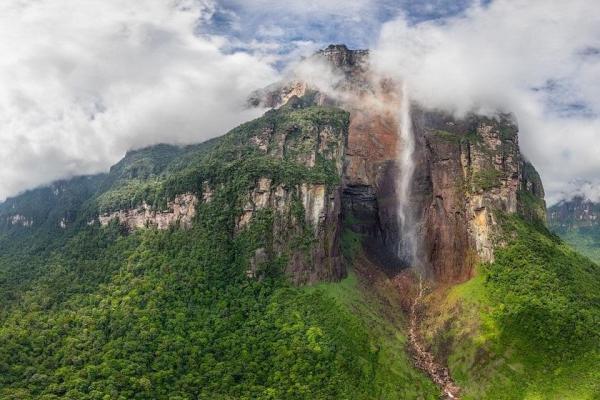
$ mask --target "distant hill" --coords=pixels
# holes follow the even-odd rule
[[[600,263],[600,204],[577,196],[570,200],[562,201],[548,209],[548,222],[550,229],[560,236],[577,250],[596,261]]]

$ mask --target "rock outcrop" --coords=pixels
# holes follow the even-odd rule
[[[495,212],[518,213],[527,218],[543,221],[545,217],[544,191],[536,171],[524,158],[519,150],[517,125],[511,115],[499,115],[492,118],[474,115],[460,119],[412,104],[412,125],[416,143],[414,158],[416,165],[411,191],[411,208],[419,237],[419,256],[429,275],[440,281],[462,281],[469,277],[476,262],[493,260],[495,246],[493,238],[497,222]],[[398,155],[404,144],[399,139],[399,89],[394,82],[377,77],[369,71],[368,52],[364,50],[350,50],[342,45],[332,45],[313,56],[326,60],[344,77],[332,90],[323,91],[299,81],[275,85],[254,96],[254,102],[277,108],[288,101],[290,93],[314,104],[334,104],[350,112],[350,122],[344,158],[342,206],[347,224],[364,238],[363,242],[370,255],[394,271],[407,266],[397,255],[399,243],[403,240],[398,228],[398,201],[396,189],[399,173]]]
[[[277,110],[271,116],[276,123],[254,129],[248,136],[247,143],[258,152],[270,158],[289,162],[308,171],[319,172],[320,178],[291,182],[267,176],[259,177],[244,199],[242,209],[236,220],[235,229],[238,234],[248,227],[261,212],[267,211],[273,214],[273,231],[272,256],[286,255],[288,261],[286,272],[295,284],[312,283],[325,280],[338,280],[345,276],[340,249],[341,223],[341,180],[348,130],[346,113],[336,109],[323,110],[325,115],[314,114],[315,109],[305,108],[299,98],[294,96],[287,102],[285,110]],[[251,262],[247,276],[256,276],[256,263]],[[295,247],[291,244],[299,242],[300,246]]]
[[[23,215],[19,214],[17,214],[7,217],[7,223],[14,226],[30,227],[33,226],[33,220],[28,218]]]
[[[268,178],[260,178],[256,188],[250,195],[251,200],[245,208],[236,225],[239,230],[251,223],[254,214],[260,210],[268,209],[274,212],[273,225],[273,238],[272,249],[275,256],[287,254],[289,258],[286,273],[295,284],[302,284],[338,280],[345,276],[340,249],[341,219],[341,191],[339,187],[329,187],[324,184],[302,184],[291,187],[281,185],[273,186]],[[298,238],[305,238],[304,246],[297,248],[290,246],[291,243],[298,242]]]
[[[196,207],[198,203],[198,199],[195,194],[188,193],[176,196],[173,200],[168,202],[166,210],[157,210],[149,206],[146,202],[135,208],[129,209],[125,209],[99,215],[98,219],[101,225],[106,226],[112,221],[116,220],[121,224],[133,230],[134,229],[154,227],[161,230],[166,229],[173,225],[177,225],[183,228],[191,228],[192,221],[196,214]]]
[[[497,223],[495,213],[499,211],[509,215],[522,211],[533,217],[535,212],[528,213],[531,207],[520,202],[522,197],[530,198],[539,203],[544,211],[542,185],[531,183],[526,171],[530,168],[519,151],[517,126],[511,115],[500,115],[494,118],[471,115],[459,120],[448,115],[414,108],[413,122],[418,143],[416,155],[417,163],[413,189],[415,203],[413,208],[422,222],[421,255],[429,264],[435,277],[445,281],[460,281],[469,278],[476,261],[493,261],[495,244],[493,238]]]

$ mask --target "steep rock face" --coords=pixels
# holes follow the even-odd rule
[[[198,203],[198,199],[194,194],[189,193],[176,196],[173,200],[168,202],[166,210],[158,210],[154,209],[145,202],[138,207],[131,209],[125,209],[99,215],[98,219],[101,225],[106,226],[112,221],[115,220],[131,229],[154,227],[161,230],[166,229],[173,225],[177,225],[183,228],[190,228],[193,220],[196,214],[196,207]]]
[[[400,103],[389,91],[394,88],[378,85],[374,90],[363,92],[347,105],[350,112],[350,125],[344,175],[344,196],[346,213],[357,216],[353,227],[367,236],[366,245],[372,248],[372,252],[387,263],[396,264],[395,253],[398,241],[397,224],[397,201],[396,194],[398,171],[397,163],[399,142],[397,112]]]
[[[311,248],[308,256],[299,252],[294,252],[292,260],[288,267],[288,273],[292,275],[296,283],[315,282],[322,280],[338,280],[345,276],[346,272],[342,262],[340,247],[341,226],[341,190],[340,186],[328,189],[325,185],[309,185],[303,184],[300,188],[302,202],[305,214],[305,219],[312,227],[314,236],[317,240],[318,245]],[[305,268],[308,266],[314,265],[314,268]],[[308,257],[309,263],[305,263]]]
[[[518,213],[526,219],[530,221],[535,221],[545,223],[547,218],[546,204],[544,199],[545,194],[542,182],[540,176],[533,165],[529,162],[524,160],[521,165],[521,170],[520,189],[518,193]]]
[[[532,178],[527,174],[528,164],[519,152],[517,127],[510,115],[503,115],[493,119],[472,115],[459,121],[447,115],[414,108],[413,113],[413,122],[418,143],[416,156],[418,160],[413,189],[416,213],[423,226],[421,255],[430,265],[435,276],[440,280],[459,281],[469,278],[474,263],[478,261],[492,262],[496,245],[493,238],[497,223],[494,215],[497,210],[509,214],[530,210],[530,206],[520,203],[520,197],[528,196],[543,206],[543,192],[539,183],[529,182]]]
[[[310,184],[304,183],[291,187],[281,184],[273,185],[271,178],[263,177],[258,179],[256,186],[248,195],[248,200],[236,222],[236,231],[241,232],[253,222],[253,218],[262,210],[268,210],[274,213],[273,224],[273,238],[272,249],[275,255],[280,256],[291,250],[290,261],[287,266],[287,272],[294,282],[298,284],[328,280],[337,280],[344,276],[344,272],[339,247],[341,208],[339,188],[329,188],[324,184]],[[294,237],[305,235],[313,244],[307,250],[289,249],[289,243]],[[247,274],[251,276],[257,276],[256,265],[252,264]],[[257,249],[260,258],[265,249]]]
[[[414,158],[416,166],[411,191],[411,207],[420,243],[418,256],[432,277],[440,281],[462,281],[469,277],[476,261],[493,261],[494,251],[495,212],[518,213],[529,219],[546,220],[543,188],[537,172],[521,155],[518,143],[518,128],[510,115],[493,118],[471,115],[459,120],[449,115],[412,105],[412,125],[416,143]],[[406,266],[396,255],[402,237],[398,228],[398,203],[397,190],[399,175],[398,156],[404,145],[399,138],[399,89],[394,82],[374,76],[368,68],[368,51],[350,50],[342,45],[332,45],[313,56],[323,58],[345,76],[332,91],[323,93],[300,82],[276,85],[263,92],[264,105],[275,107],[284,104],[290,87],[295,87],[294,95],[314,104],[335,104],[350,112],[350,123],[344,164],[342,205],[347,223],[355,231],[362,234],[370,256],[394,271]]]
[[[253,187],[245,196],[241,213],[236,220],[236,231],[241,232],[253,223],[256,216],[265,211],[273,213],[273,240],[271,252],[273,256],[288,255],[286,270],[294,283],[301,284],[327,280],[338,280],[345,276],[340,249],[341,221],[341,177],[347,137],[347,114],[337,110],[331,116],[342,120],[310,121],[310,118],[296,118],[293,110],[290,117],[285,119],[285,123],[269,125],[252,131],[247,140],[251,147],[268,157],[292,163],[309,171],[317,169],[328,171],[322,179],[298,181],[293,183],[274,179],[268,176],[259,177]],[[310,113],[310,108],[303,112],[301,101],[296,97],[292,97],[283,112],[296,109],[301,114]],[[291,249],[290,244],[299,238],[309,245]],[[257,263],[252,263],[247,275],[256,276]],[[255,257],[262,258],[264,249],[258,249]]]
[[[340,89],[353,90],[353,91],[368,90],[370,85],[368,72],[369,66],[369,50],[350,50],[343,44],[330,45],[326,48],[317,52],[314,57],[324,60],[333,67],[334,71],[343,75],[344,79],[337,83]]]
[[[28,218],[23,215],[19,214],[15,214],[6,218],[6,223],[15,226],[29,227],[33,226],[33,220]]]
[[[282,82],[255,93],[251,98],[250,103],[276,108],[285,104],[291,93],[312,104],[319,105],[333,104],[348,111],[350,115],[347,144],[344,156],[342,195],[342,206],[346,215],[352,220],[352,229],[364,235],[365,245],[371,248],[370,254],[393,268],[400,268],[400,263],[395,254],[398,243],[396,187],[398,146],[398,126],[397,115],[400,105],[395,86],[390,81],[374,81],[369,71],[368,50],[349,50],[345,45],[332,45],[314,54],[312,60],[329,63],[335,72],[343,77],[334,84],[333,91],[322,92],[301,81]]]

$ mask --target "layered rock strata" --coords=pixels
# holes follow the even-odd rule
[[[154,209],[145,202],[138,207],[130,209],[125,209],[99,215],[98,219],[101,225],[106,226],[112,221],[116,220],[121,224],[131,229],[148,228],[152,227],[162,230],[169,228],[170,226],[177,225],[183,228],[190,228],[193,220],[196,214],[196,207],[198,203],[198,199],[195,194],[187,193],[175,197],[172,201],[168,202],[166,210],[158,210]]]
[[[412,125],[417,147],[413,155],[416,166],[411,189],[411,208],[419,237],[419,258],[426,265],[427,273],[438,281],[465,281],[471,274],[476,262],[494,260],[494,234],[497,224],[495,212],[518,213],[529,219],[545,220],[544,192],[538,174],[519,152],[518,129],[513,117],[509,115],[490,117],[470,115],[460,119],[413,104],[411,108]],[[353,230],[363,235],[363,241],[371,256],[393,271],[407,266],[398,257],[398,243],[403,240],[398,229],[398,200],[396,190],[399,173],[398,155],[403,145],[398,135],[400,100],[395,82],[377,77],[369,71],[367,50],[348,50],[344,45],[333,45],[313,56],[331,64],[343,77],[334,88],[324,91],[299,81],[275,85],[253,97],[254,102],[276,108],[286,103],[290,93],[316,104],[334,104],[350,112],[350,124],[344,158],[342,201],[345,219]]]

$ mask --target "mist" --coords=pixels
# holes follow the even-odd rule
[[[105,171],[128,150],[158,143],[189,144],[221,135],[236,125],[260,115],[264,110],[244,107],[249,93],[289,76],[291,71],[332,95],[339,78],[325,67],[294,64],[296,60],[328,45],[331,40],[371,48],[371,60],[378,74],[406,83],[412,99],[426,107],[446,110],[460,116],[472,111],[490,115],[512,111],[519,123],[522,152],[540,170],[550,205],[569,196],[582,181],[593,187],[581,193],[597,193],[600,167],[600,3],[581,0],[566,2],[543,2],[496,0],[491,2],[434,0],[415,3],[365,0],[348,5],[338,0],[307,4],[295,1],[285,7],[272,0],[252,2],[205,0],[148,0],[142,5],[116,0],[77,2],[65,0],[10,0],[0,3],[0,150],[0,199],[60,178]]]
[[[161,0],[145,1],[143,7],[136,3],[113,0],[77,2],[66,0],[39,0],[0,3],[0,143],[0,160],[0,200],[30,188],[61,178],[105,171],[129,150],[162,142],[185,144],[202,141],[225,133],[230,129],[261,114],[265,110],[245,108],[245,99],[251,91],[275,81],[279,75],[269,61],[245,52],[225,52],[228,43],[224,37],[197,34],[198,27],[210,12],[201,1],[168,2]]]
[[[593,180],[600,172],[600,52],[600,3],[579,0],[568,2],[496,1],[486,5],[474,5],[461,14],[441,20],[432,20],[415,24],[403,15],[384,24],[372,54],[374,65],[383,74],[407,82],[413,99],[426,107],[445,110],[459,117],[471,112],[493,115],[499,112],[512,112],[519,122],[521,146],[524,153],[541,173],[550,205],[563,198],[567,187],[574,179]]]

